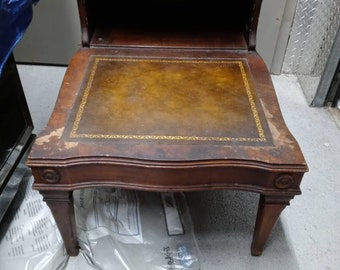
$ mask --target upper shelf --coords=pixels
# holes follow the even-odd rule
[[[82,28],[82,38],[83,46],[89,47],[114,46],[151,46],[201,48],[248,49],[255,48],[255,37],[259,10],[261,0],[242,0],[225,3],[214,0],[208,2],[191,0],[183,1],[176,0],[172,1],[165,0],[161,1],[122,1],[118,2],[110,1],[78,0],[79,9]]]

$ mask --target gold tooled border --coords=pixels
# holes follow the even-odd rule
[[[103,139],[126,139],[149,140],[168,140],[173,141],[177,140],[196,141],[209,141],[228,142],[232,141],[245,142],[267,142],[256,106],[254,98],[252,94],[250,85],[248,81],[246,72],[242,61],[226,60],[180,60],[158,59],[142,59],[120,58],[96,57],[85,88],[78,111],[76,115],[70,135],[71,138],[80,138]],[[138,62],[157,62],[180,63],[205,63],[228,64],[233,63],[238,64],[242,77],[246,92],[250,105],[253,117],[255,122],[259,137],[255,138],[239,137],[215,137],[193,136],[177,136],[155,135],[134,135],[112,134],[79,134],[77,133],[84,109],[85,108],[95,74],[100,61]]]

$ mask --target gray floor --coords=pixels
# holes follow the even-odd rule
[[[291,201],[291,205],[284,210],[271,236],[261,257],[250,257],[250,247],[257,205],[258,195],[245,192],[218,191],[210,192],[201,192],[188,194],[187,200],[191,210],[195,229],[195,234],[201,253],[202,269],[312,269],[340,269],[340,183],[340,168],[340,131],[335,119],[338,112],[333,112],[327,108],[313,108],[308,106],[295,76],[281,75],[272,77],[276,89],[283,114],[287,125],[300,144],[310,169],[302,181],[302,195],[296,197]],[[53,108],[62,78],[65,71],[65,67],[48,67],[19,65],[19,71],[35,126],[34,133],[39,133],[46,123]]]

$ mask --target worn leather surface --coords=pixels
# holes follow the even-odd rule
[[[152,58],[123,58],[101,55],[95,55],[91,57],[75,106],[72,109],[72,116],[68,124],[68,136],[80,140],[127,140],[134,141],[143,140],[150,141],[157,140],[159,144],[163,141],[175,141],[179,143],[220,143],[237,142],[241,143],[260,142],[266,143],[270,142],[270,137],[260,104],[253,88],[253,83],[249,72],[249,68],[245,59],[220,59]]]

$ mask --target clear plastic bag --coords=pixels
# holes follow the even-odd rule
[[[51,213],[38,191],[32,190],[33,177],[29,174],[24,180],[10,209],[10,213],[3,221],[1,225],[0,260],[1,269],[24,270],[77,269],[88,270],[92,269],[129,270],[162,270],[185,269],[196,270],[200,269],[200,254],[194,234],[190,216],[184,194],[180,193],[169,193],[145,192],[108,188],[82,189],[74,192],[74,201],[77,225],[78,238],[81,249],[79,257],[69,257],[66,253],[61,237]]]
[[[184,194],[176,193],[138,192],[128,190],[106,189],[89,189],[80,191],[74,194],[77,224],[85,224],[84,219],[88,227],[77,227],[82,250],[92,263],[95,269],[113,269],[132,270],[190,269],[196,270],[200,269],[199,252],[193,232],[189,212],[185,200]],[[83,209],[85,201],[87,211],[78,209]],[[96,222],[94,227],[94,218]]]

